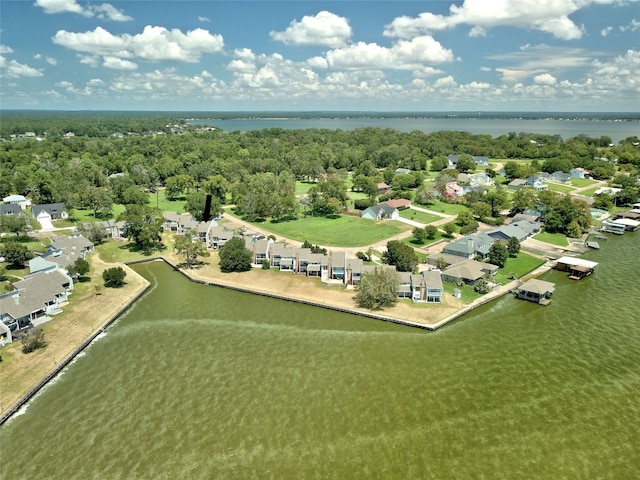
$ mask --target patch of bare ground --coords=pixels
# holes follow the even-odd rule
[[[90,256],[91,261],[90,282],[76,283],[69,303],[63,307],[63,312],[42,326],[45,333],[46,347],[29,354],[22,354],[20,341],[4,347],[0,352],[4,360],[0,365],[0,415],[12,407],[17,401],[57,367],[56,365],[70,355],[81,343],[87,339],[108,320],[116,314],[124,304],[130,301],[144,289],[148,282],[127,266],[123,266],[127,272],[126,286],[116,289],[103,287],[102,271],[115,265],[103,262],[96,253]]]

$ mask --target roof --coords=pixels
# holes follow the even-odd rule
[[[14,194],[3,198],[3,202],[7,203],[12,202],[22,202],[27,201],[25,197],[21,195]]]
[[[536,279],[531,279],[524,283],[520,286],[520,290],[526,291],[534,293],[541,295],[550,292],[552,293],[555,289],[555,285],[554,283]]]
[[[22,210],[20,206],[16,204],[4,204],[0,205],[0,215],[10,215],[22,213]]]
[[[64,203],[55,203],[51,204],[34,205],[32,208],[32,212],[33,216],[37,218],[40,213],[44,211],[52,215],[54,214],[58,214],[62,213],[65,209]]]
[[[595,268],[599,263],[586,260],[580,258],[565,256],[557,259],[557,263],[564,264],[572,266],[582,266],[590,268]]]
[[[407,199],[393,199],[381,203],[381,204],[378,205],[386,205],[394,209],[402,208],[404,207],[408,207],[411,205],[411,201]]]
[[[636,227],[640,226],[640,222],[638,221],[627,218],[619,218],[614,220],[610,223],[618,224],[631,227]]]

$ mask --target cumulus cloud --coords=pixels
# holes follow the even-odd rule
[[[134,35],[125,34],[119,35],[114,35],[101,27],[82,33],[76,33],[60,30],[53,36],[53,42],[70,49],[89,54],[130,60],[157,61],[172,61],[194,63],[199,63],[202,53],[217,53],[222,51],[223,45],[223,39],[221,35],[213,35],[207,31],[200,28],[184,33],[178,29],[167,30],[166,28],[157,26],[146,26],[142,33]]]
[[[121,70],[133,70],[137,69],[137,64],[128,60],[125,60],[117,57],[105,56],[103,59],[103,66],[106,68]]]
[[[344,18],[327,11],[322,11],[314,16],[304,16],[301,21],[293,20],[285,31],[280,32],[272,31],[270,33],[271,38],[289,45],[313,45],[324,46],[332,48],[343,46],[349,41],[353,34],[352,30],[347,19]]]
[[[613,29],[613,27],[612,26],[608,26],[600,31],[601,36],[605,37],[609,35]]]
[[[630,23],[628,25],[620,27],[620,31],[624,32],[629,31],[634,32],[640,28],[640,21],[636,20],[637,19],[632,19]]]
[[[359,42],[345,47],[327,51],[325,58],[327,66],[336,69],[385,69],[414,70],[423,68],[425,65],[452,62],[454,58],[453,53],[444,47],[430,36],[422,36],[407,40],[399,40],[391,47],[384,47],[374,43]],[[321,61],[317,56],[307,61],[311,64],[321,65]]]
[[[534,84],[541,85],[547,85],[552,86],[556,84],[557,83],[557,79],[553,76],[547,73],[546,73],[535,76],[533,80]]]
[[[461,5],[451,4],[448,15],[442,15],[425,12],[415,17],[403,16],[395,18],[384,30],[385,37],[409,38],[463,25],[471,26],[470,36],[485,36],[489,28],[507,26],[539,30],[548,33],[557,38],[565,40],[573,40],[581,38],[584,33],[584,27],[575,23],[568,17],[576,12],[594,3],[603,4],[619,3],[620,0],[467,0]]]
[[[0,54],[6,54],[13,53],[13,50],[9,47],[7,45],[1,44],[0,45]]]
[[[210,22],[209,18],[205,16],[199,16],[198,19],[201,22],[206,23]]]
[[[46,14],[71,13],[75,13],[87,17],[96,17],[107,20],[116,21],[130,21],[132,18],[110,4],[106,3],[99,5],[89,5],[85,7],[81,6],[76,0],[36,0],[34,5],[42,8]]]
[[[12,59],[8,61],[4,56],[0,55],[0,73],[4,76],[8,78],[33,77],[40,77],[44,75],[40,70],[18,62],[18,61]]]

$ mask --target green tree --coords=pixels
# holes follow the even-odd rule
[[[516,215],[514,214],[520,213],[526,210],[535,208],[537,197],[536,191],[532,188],[520,188],[513,193],[512,200],[512,205],[510,213]]]
[[[457,230],[456,226],[454,222],[451,222],[447,223],[442,227],[445,233],[448,237],[452,237],[453,233]]]
[[[489,250],[488,257],[490,263],[497,266],[501,268],[505,265],[508,258],[508,252],[507,248],[503,243],[499,242],[494,242],[491,246]]]
[[[425,230],[426,238],[430,240],[431,240],[435,239],[436,235],[437,235],[438,231],[437,227],[433,225],[428,225],[423,229]]]
[[[195,233],[191,231],[187,231],[183,236],[176,237],[174,248],[179,255],[184,255],[187,266],[190,269],[193,264],[197,262],[198,257],[209,257],[210,253],[207,249],[205,243],[194,238]]]
[[[447,158],[443,155],[440,155],[433,158],[430,163],[430,169],[433,171],[441,171],[448,167],[448,162]]]
[[[507,191],[503,188],[499,187],[491,191],[486,194],[483,199],[484,202],[490,205],[491,209],[491,217],[497,217],[503,209],[507,207],[508,203],[508,196]]]
[[[127,205],[125,211],[117,219],[125,222],[126,235],[137,245],[143,247],[147,247],[162,240],[160,234],[162,230],[163,218],[152,208],[146,205],[142,206],[138,205]]]
[[[396,304],[398,298],[399,276],[394,270],[376,266],[373,271],[365,273],[356,288],[355,302],[358,307],[365,308],[372,310],[379,310],[390,307]]]
[[[476,163],[472,156],[467,154],[460,155],[456,164],[456,169],[462,173],[467,173],[475,171],[476,167]]]
[[[401,272],[411,272],[418,266],[418,258],[413,248],[403,242],[396,240],[387,242],[387,249],[383,257],[384,260],[390,265],[395,265],[397,270]]]
[[[242,238],[234,236],[221,248],[219,253],[220,259],[220,267],[221,271],[226,273],[231,272],[240,272],[249,271],[251,268],[252,256],[251,251],[246,248]]]
[[[2,256],[12,265],[16,267],[21,267],[29,260],[34,256],[29,250],[27,246],[18,242],[12,241],[0,245],[0,256]]]
[[[414,197],[415,202],[422,205],[430,205],[435,203],[437,196],[437,192],[434,188],[430,188],[426,185],[421,185],[416,189]]]
[[[0,231],[3,232],[12,233],[19,237],[26,235],[31,229],[30,221],[26,214],[20,213],[19,214],[9,215],[0,215]]]
[[[87,274],[90,270],[90,266],[89,262],[85,259],[79,256],[76,261],[67,268],[69,275],[74,278],[78,278],[82,277]]]
[[[491,289],[486,279],[482,278],[481,278],[474,283],[474,291],[482,295],[488,293]]]
[[[91,186],[85,193],[84,205],[93,210],[93,216],[96,217],[98,211],[105,215],[109,214],[113,206],[113,199],[108,187],[95,187]]]
[[[114,267],[104,270],[102,274],[105,286],[115,288],[121,287],[125,284],[124,280],[126,276],[126,271],[122,267],[118,266],[119,267]]]
[[[520,250],[521,246],[520,242],[517,237],[513,236],[511,237],[510,237],[507,243],[507,247],[508,253],[510,257],[516,257]]]
[[[90,241],[96,245],[101,244],[107,236],[105,230],[102,226],[97,223],[91,222],[93,223],[87,223],[82,225],[79,229],[83,236],[90,240]]]
[[[166,187],[165,192],[166,198],[173,201],[181,198],[185,196],[187,192],[191,191],[195,187],[196,183],[194,179],[190,175],[184,174],[179,174],[166,179],[165,186]]]
[[[412,231],[413,236],[416,242],[420,244],[424,244],[426,240],[427,236],[425,229],[420,227],[415,227]]]

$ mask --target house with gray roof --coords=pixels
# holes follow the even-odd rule
[[[479,233],[475,235],[467,235],[455,241],[448,244],[442,249],[442,253],[456,256],[468,259],[471,259],[477,256],[482,258],[486,258],[489,252],[490,247],[494,240],[491,237],[484,233]]]
[[[50,204],[34,205],[31,210],[33,215],[35,219],[39,221],[45,218],[49,218],[49,221],[53,220],[64,219],[68,218],[68,214],[63,203],[54,203]]]
[[[65,270],[79,258],[83,258],[94,251],[94,246],[92,242],[77,232],[69,236],[67,235],[58,236],[51,239],[51,243],[47,246],[47,250],[45,254],[41,256],[37,256],[29,260],[29,268],[31,273],[42,271],[50,271],[59,268]]]
[[[61,312],[61,308],[68,300],[68,296],[73,288],[73,283],[70,277],[59,270],[55,270],[48,272],[43,272],[27,275],[24,279],[13,284],[13,290],[0,295],[0,321],[12,332],[24,329],[32,325],[38,325],[51,319],[51,315]]]
[[[516,237],[520,243],[539,231],[541,227],[539,223],[534,223],[524,220],[520,220],[504,226],[486,233],[487,235],[496,241],[507,242],[512,237]]]
[[[13,215],[22,214],[23,212],[21,208],[18,204],[0,204],[0,215]]]
[[[442,279],[453,283],[457,283],[461,281],[468,284],[473,284],[486,275],[492,276],[496,273],[499,267],[490,263],[480,262],[473,260],[466,260],[466,261],[451,265],[442,272]]]

